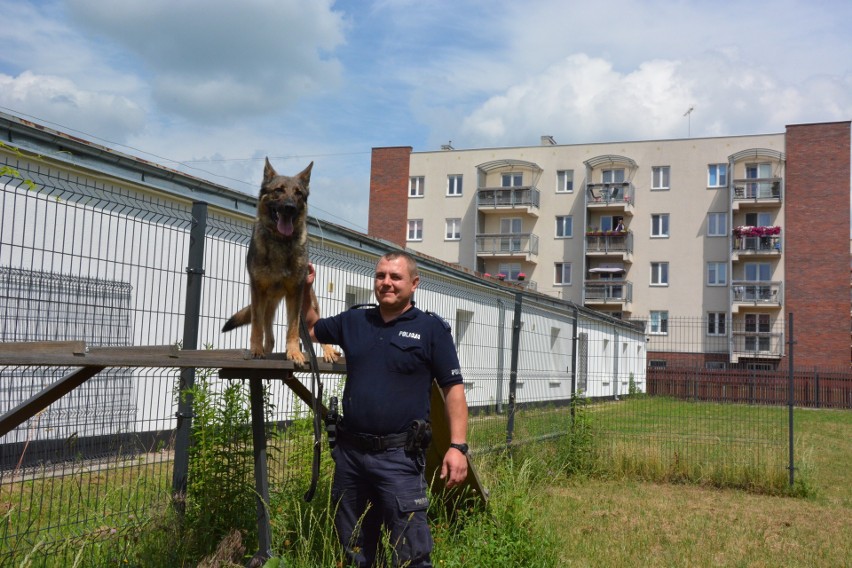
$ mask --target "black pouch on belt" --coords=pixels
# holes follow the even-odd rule
[[[431,442],[432,435],[431,424],[425,420],[414,420],[409,429],[405,447],[406,451],[426,450]]]

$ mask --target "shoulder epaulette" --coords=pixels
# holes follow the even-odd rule
[[[441,322],[444,327],[447,331],[451,331],[451,327],[450,324],[439,315],[433,312],[429,311],[425,311],[425,313],[435,318],[440,322]]]
[[[363,303],[365,304],[360,304],[354,305],[349,308],[350,310],[357,309],[368,309],[372,308],[377,307],[377,304],[369,303]]]

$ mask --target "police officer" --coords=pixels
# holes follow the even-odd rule
[[[431,567],[430,556],[433,543],[426,516],[428,502],[425,475],[425,448],[411,443],[412,430],[429,418],[431,381],[434,377],[445,394],[451,446],[444,456],[440,476],[450,488],[463,482],[467,475],[466,439],[468,411],[457,354],[448,323],[414,306],[413,294],[419,283],[417,265],[409,254],[399,251],[383,255],[376,265],[374,291],[378,306],[357,306],[334,317],[319,319],[308,300],[304,302],[304,320],[314,341],[341,346],[346,356],[347,376],[343,393],[343,419],[332,455],[336,465],[332,487],[332,498],[337,507],[335,523],[339,538],[349,560],[359,567],[371,567],[375,561],[383,524],[387,528],[394,551],[393,566]],[[316,275],[312,266],[307,277],[306,300]]]

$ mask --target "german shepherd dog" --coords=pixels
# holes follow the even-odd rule
[[[267,158],[258,200],[257,214],[246,261],[250,284],[251,303],[234,314],[223,326],[223,333],[251,322],[250,350],[252,358],[263,358],[273,352],[274,345],[273,324],[278,305],[284,298],[287,312],[286,358],[298,364],[304,364],[305,358],[300,348],[299,325],[304,294],[305,280],[308,272],[307,233],[307,203],[312,162],[300,173],[293,177],[278,175]],[[329,346],[323,345],[323,358],[330,363],[340,356]],[[311,289],[311,301],[314,308],[319,309],[316,297]]]

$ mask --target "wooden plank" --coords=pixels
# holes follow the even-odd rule
[[[13,355],[22,353],[68,355],[83,354],[86,352],[86,343],[83,341],[41,341],[37,342],[18,342],[0,343],[0,354],[5,355]]]
[[[430,416],[433,434],[432,442],[426,453],[426,478],[430,480],[433,493],[442,495],[448,509],[452,512],[461,500],[476,500],[487,506],[487,492],[480,481],[476,468],[468,455],[468,474],[466,479],[461,485],[448,490],[444,481],[440,479],[440,473],[445,453],[449,450],[450,438],[449,424],[447,420],[446,405],[443,392],[434,380],[431,392],[431,405]]]
[[[26,343],[0,343],[0,365],[15,366],[81,366],[126,367],[227,368],[310,371],[309,365],[297,366],[282,353],[274,353],[264,359],[252,359],[248,350],[241,349],[221,350],[181,350],[171,346],[92,347],[86,350],[84,342],[48,342]],[[345,363],[342,359],[334,364],[318,361],[318,371],[325,373],[345,373]]]

